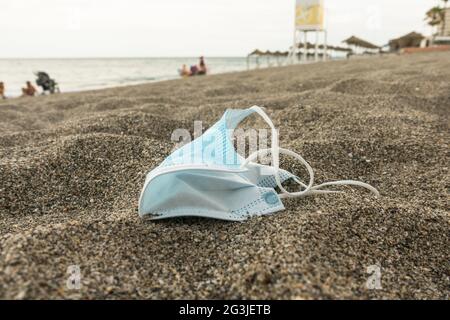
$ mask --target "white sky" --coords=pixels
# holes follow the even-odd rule
[[[243,56],[256,48],[264,50],[287,50],[293,41],[294,0],[89,0],[0,0],[0,57],[150,57],[173,56]],[[326,18],[329,34],[329,43],[335,45],[353,34],[379,45],[386,44],[388,39],[399,36],[414,30],[429,35],[431,29],[424,24],[425,11],[440,1],[436,0],[325,0]]]

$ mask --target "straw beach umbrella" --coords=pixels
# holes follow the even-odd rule
[[[351,36],[351,37],[343,41],[343,43],[345,43],[349,45],[353,45],[355,46],[364,48],[369,49],[378,49],[379,47],[367,41],[362,39],[355,36]]]
[[[256,49],[249,54],[248,53],[247,60],[247,69],[251,68],[250,67],[250,59],[252,56],[256,57],[256,63],[258,68],[259,66],[259,57],[264,55],[264,52],[258,49]]]
[[[264,52],[260,51],[262,50],[256,49],[247,56],[259,56],[264,55]]]
[[[270,61],[270,57],[275,55],[273,54],[275,53],[273,53],[269,50],[268,50],[264,52],[264,56],[266,56],[267,64],[269,66],[271,65]]]
[[[372,50],[380,50],[380,47],[367,41],[362,39],[355,36],[352,36],[342,42],[345,43],[350,47],[351,46],[355,47],[354,48],[353,52],[357,53],[360,48]],[[371,52],[366,50],[365,52]]]
[[[289,53],[287,52],[276,51],[272,54],[276,57],[277,63],[279,65],[281,65],[280,58],[281,57],[287,57]]]

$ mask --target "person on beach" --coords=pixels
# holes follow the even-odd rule
[[[6,97],[4,93],[5,93],[5,89],[4,82],[0,82],[0,98],[5,99],[6,99]]]
[[[182,68],[180,70],[180,75],[183,77],[187,77],[191,75],[191,73],[189,69],[187,68],[186,64],[183,64]]]
[[[197,75],[199,70],[198,66],[196,65],[192,65],[190,68],[190,75],[193,76]]]
[[[200,56],[200,60],[198,65],[192,65],[189,70],[185,64],[181,67],[183,68],[178,70],[181,76],[185,77],[189,76],[204,75],[207,73],[207,68],[204,59],[203,55],[201,58]]]
[[[26,87],[24,88],[22,88],[22,96],[34,96],[37,92],[36,88],[32,85],[30,81],[27,81],[26,83]]]
[[[204,59],[203,55],[202,57],[201,55],[200,60],[197,74],[200,75],[205,75],[207,73],[207,69]]]

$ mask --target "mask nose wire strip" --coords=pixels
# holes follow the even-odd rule
[[[273,123],[266,113],[258,106],[250,107],[261,116],[269,125],[272,131],[272,141],[271,148],[258,150],[252,154],[242,163],[241,167],[245,167],[249,162],[257,159],[258,155],[263,154],[267,154],[269,151],[272,155],[272,165],[276,171],[274,176],[277,184],[281,191],[280,198],[295,197],[305,196],[309,194],[330,193],[336,192],[337,191],[322,190],[318,190],[324,187],[329,186],[350,185],[359,186],[367,189],[374,193],[378,198],[379,194],[377,189],[366,183],[358,181],[350,180],[335,181],[323,183],[314,187],[314,173],[312,168],[306,160],[298,154],[290,150],[279,147],[278,133]],[[303,191],[290,193],[281,184],[279,172],[279,154],[280,152],[284,154],[289,155],[299,160],[306,168],[310,176],[310,180],[308,185],[301,183],[300,184],[306,188]],[[294,179],[299,183],[299,179]]]

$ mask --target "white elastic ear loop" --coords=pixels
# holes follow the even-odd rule
[[[374,193],[377,198],[380,195],[378,190],[372,186],[366,183],[360,181],[348,180],[343,180],[327,182],[321,184],[313,187],[314,179],[314,173],[312,167],[301,156],[290,150],[282,148],[279,148],[280,153],[289,155],[294,157],[300,161],[307,169],[310,175],[310,181],[308,185],[305,184],[295,177],[294,176],[294,180],[303,187],[306,189],[300,192],[288,192],[282,186],[280,189],[283,193],[279,194],[279,198],[296,197],[317,194],[342,193],[342,191],[326,190],[319,190],[325,187],[329,186],[352,185],[357,186],[365,188]],[[246,159],[242,165],[242,167],[246,166],[249,162],[257,159],[260,154],[265,154],[271,151],[271,149],[262,149],[257,151],[252,154]]]
[[[270,127],[272,132],[271,137],[271,147],[272,161],[272,165],[275,170],[275,175],[274,175],[277,185],[283,192],[287,192],[283,187],[279,175],[279,146],[278,133],[273,123],[270,118],[260,107],[255,105],[250,108],[259,114],[266,122]]]
[[[307,195],[313,194],[311,195],[318,194],[328,194],[343,193],[343,191],[333,190],[316,190],[316,187],[312,187]],[[307,185],[300,180],[299,179],[298,177],[294,176],[293,175],[293,180],[304,188],[308,187],[307,186]]]
[[[272,131],[272,144],[270,149],[264,149],[256,151],[247,158],[241,166],[242,167],[248,164],[248,162],[255,160],[259,154],[270,152],[272,153],[272,165],[275,170],[275,175],[274,175],[277,185],[283,193],[279,195],[280,198],[304,196],[308,194],[334,193],[338,193],[341,191],[323,190],[319,190],[323,187],[341,185],[353,185],[363,187],[371,191],[378,197],[379,193],[377,189],[366,183],[358,181],[347,180],[328,182],[313,187],[314,179],[314,172],[310,165],[298,154],[292,151],[279,147],[278,133],[273,123],[266,113],[258,106],[256,105],[250,108],[259,114],[269,125]],[[307,186],[299,181],[298,179],[294,179],[305,188],[305,191],[290,193],[281,184],[279,173],[279,153],[280,151],[285,154],[295,157],[304,164],[308,171],[310,176],[310,181]]]
[[[271,133],[271,139],[272,159],[273,163],[272,164],[278,172],[279,164],[279,159],[278,146],[279,148],[278,132],[275,127],[269,116],[258,106],[254,105],[249,109],[253,110],[259,114],[266,122],[270,127],[272,132]]]
[[[293,157],[300,161],[306,168],[310,176],[310,180],[308,184],[303,191],[295,192],[290,192],[285,189],[281,184],[277,184],[280,189],[282,193],[278,195],[281,198],[293,197],[297,197],[304,196],[310,192],[314,183],[314,173],[312,168],[307,161],[303,159],[300,155],[290,150],[278,147],[279,153],[285,154]],[[255,152],[250,155],[244,162],[241,166],[242,167],[246,166],[249,162],[255,160],[261,154],[265,154],[272,151],[272,148],[268,149],[262,149]],[[279,179],[278,173],[275,173],[275,179],[278,175],[278,181]]]
[[[372,186],[366,183],[358,181],[350,180],[339,180],[341,181],[336,181],[326,182],[311,188],[312,191],[321,191],[318,189],[320,189],[327,186],[346,185],[350,185],[359,186],[367,189],[374,193],[377,198],[380,195],[378,190]]]

